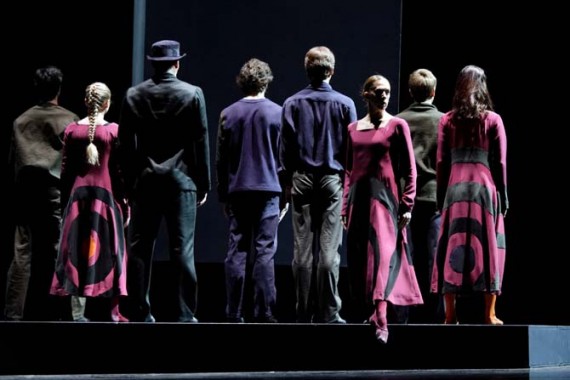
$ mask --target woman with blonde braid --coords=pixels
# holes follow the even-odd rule
[[[71,124],[65,129],[61,174],[61,194],[63,211],[61,239],[51,290],[51,294],[62,296],[78,296],[87,297],[86,315],[91,319],[120,322],[129,321],[119,313],[119,296],[127,296],[126,281],[126,245],[124,229],[128,222],[129,209],[124,195],[122,178],[114,156],[117,146],[118,124],[106,121],[104,117],[110,106],[111,91],[104,83],[97,82],[89,85],[86,89],[85,101],[88,112],[88,117]]]

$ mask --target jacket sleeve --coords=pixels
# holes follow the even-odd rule
[[[400,144],[397,145],[399,161],[399,168],[398,173],[403,182],[401,196],[399,204],[399,214],[412,211],[414,205],[416,192],[416,187],[417,171],[413,146],[409,126],[403,119],[399,127],[400,131]]]
[[[192,176],[196,185],[198,194],[204,194],[210,191],[211,187],[210,161],[209,140],[205,98],[201,89],[197,88],[193,103],[193,108],[197,111],[192,113],[193,115],[192,125],[193,137],[191,142],[192,146],[189,150],[193,156],[193,169],[196,174]]]
[[[447,132],[446,123],[448,119],[445,115],[440,121],[438,127],[438,133],[437,156],[436,162],[437,198],[437,207],[440,212],[443,209],[449,180],[451,163],[450,164],[451,157]]]

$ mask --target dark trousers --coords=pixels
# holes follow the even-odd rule
[[[226,315],[229,320],[235,320],[243,317],[243,306],[246,277],[246,269],[250,267],[253,289],[253,318],[266,318],[272,316],[276,298],[274,259],[277,248],[277,235],[279,220],[279,196],[272,193],[248,192],[231,195],[229,205],[229,231],[228,250],[225,262],[225,269],[227,298]]]
[[[14,252],[7,274],[6,294],[4,315],[7,320],[54,320],[70,318],[70,314],[63,316],[62,312],[59,297],[51,296],[49,292],[54,272],[60,232],[61,213],[59,183],[59,179],[55,178],[46,170],[34,167],[24,167],[18,174],[15,190],[17,209],[15,221]]]
[[[342,242],[342,224],[340,215],[341,211],[343,189],[340,174],[317,174],[302,172],[294,172],[292,180],[292,219],[294,238],[294,255],[292,267],[297,300],[296,306],[297,322],[310,322],[313,318],[315,322],[327,323],[342,320],[339,314],[342,305],[338,287],[340,260],[339,248]],[[311,298],[312,279],[316,278],[316,300]],[[312,271],[316,268],[316,276]]]
[[[196,191],[188,189],[195,188],[191,179],[178,172],[168,172],[163,174],[149,173],[139,180],[136,190],[132,220],[130,225],[131,247],[129,254],[128,291],[132,309],[131,321],[149,321],[154,319],[151,314],[150,283],[154,249],[161,222],[164,217],[167,230],[169,251],[173,270],[172,277],[176,280],[175,293],[176,305],[174,305],[177,322],[188,322],[193,321],[197,306],[197,276],[194,259],[194,237],[196,218]]]

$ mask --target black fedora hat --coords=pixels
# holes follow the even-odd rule
[[[162,40],[152,44],[150,55],[147,55],[147,59],[153,61],[175,61],[180,59],[187,55],[185,53],[180,55],[180,43],[176,41],[172,40]]]

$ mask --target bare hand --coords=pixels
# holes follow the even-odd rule
[[[202,194],[198,193],[197,207],[199,207],[203,205],[206,202],[207,198],[207,193],[203,193],[203,197],[201,199],[200,196]]]
[[[399,216],[398,221],[398,228],[401,229],[402,229],[408,225],[411,219],[411,212],[406,212]]]
[[[347,222],[348,224],[347,220],[347,216],[343,215],[342,217],[341,215],[341,221],[345,230],[347,230],[348,227]]]
[[[279,222],[281,222],[283,218],[284,218],[287,213],[289,209],[289,204],[288,201],[280,211],[279,216]]]

